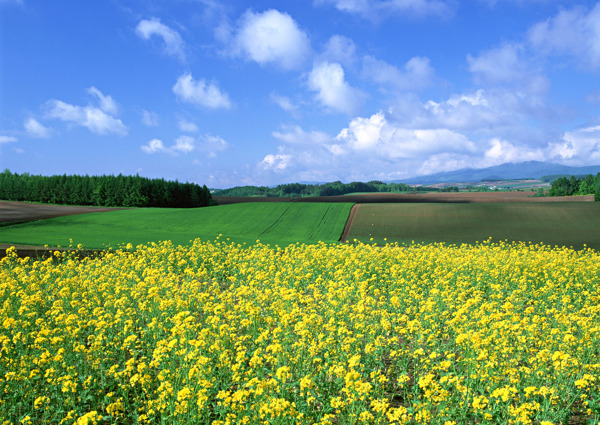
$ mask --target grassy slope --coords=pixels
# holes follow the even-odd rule
[[[550,203],[455,204],[361,204],[347,239],[351,241],[355,238],[366,243],[372,237],[375,242],[384,244],[384,237],[389,242],[409,243],[413,241],[422,242],[472,243],[492,237],[496,241],[507,239],[511,241],[542,242],[549,245],[570,246],[581,248],[584,244],[595,249],[600,249],[600,203],[554,202]]]
[[[176,244],[186,244],[193,239],[213,240],[220,234],[238,243],[252,243],[259,239],[264,243],[285,245],[296,242],[315,243],[319,241],[328,242],[338,241],[353,203],[246,203],[191,209],[160,209],[156,208],[124,210],[111,212],[85,214],[44,220],[0,228],[0,243],[10,243],[28,245],[68,246],[71,238],[74,245],[81,243],[88,248],[99,248],[129,243],[136,245],[152,241],[169,240]]]

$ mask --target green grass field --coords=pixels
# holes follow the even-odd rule
[[[600,249],[600,203],[576,202],[555,202],[547,203],[443,204],[361,204],[347,238],[350,242],[355,239],[368,243],[371,237],[378,244],[389,242],[408,243],[412,241],[425,243],[442,242],[457,244],[481,241],[491,237],[496,241],[504,240],[529,242],[580,248],[585,244],[596,250]]]
[[[153,241],[170,240],[175,244],[186,245],[191,239],[213,240],[219,235],[240,243],[254,243],[258,238],[263,243],[285,245],[297,242],[310,243],[338,241],[343,231],[352,203],[245,203],[193,209],[171,209],[155,208],[122,210],[110,212],[82,214],[42,220],[0,228],[0,243],[31,245],[68,246],[71,238],[73,245],[83,244],[85,248],[104,248],[109,246],[115,248],[122,244],[131,243],[135,246]]]

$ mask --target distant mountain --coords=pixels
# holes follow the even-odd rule
[[[485,180],[522,179],[529,178],[538,179],[544,176],[553,175],[586,175],[591,174],[596,175],[600,170],[600,165],[580,167],[567,166],[558,164],[534,161],[529,161],[518,163],[508,163],[481,169],[474,169],[468,168],[454,171],[437,173],[429,175],[420,176],[396,181],[408,184],[422,184],[427,185],[441,183],[478,182]]]

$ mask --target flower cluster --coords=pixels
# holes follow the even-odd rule
[[[174,246],[169,242],[119,250],[81,259],[60,252],[46,260],[19,259],[11,249],[0,263],[0,423],[108,424],[113,423],[286,424],[465,424],[561,424],[600,420],[600,253],[587,249],[582,251],[539,245],[483,242],[475,245],[399,245],[298,244],[285,247],[262,245],[245,246],[222,241],[195,241],[188,246]]]

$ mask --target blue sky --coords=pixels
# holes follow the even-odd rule
[[[0,0],[0,168],[35,174],[132,174],[194,182],[214,188],[299,182],[393,180],[468,167],[477,168],[535,159],[573,165],[600,165],[600,2],[544,0],[295,0],[284,1],[152,0],[92,1]]]

